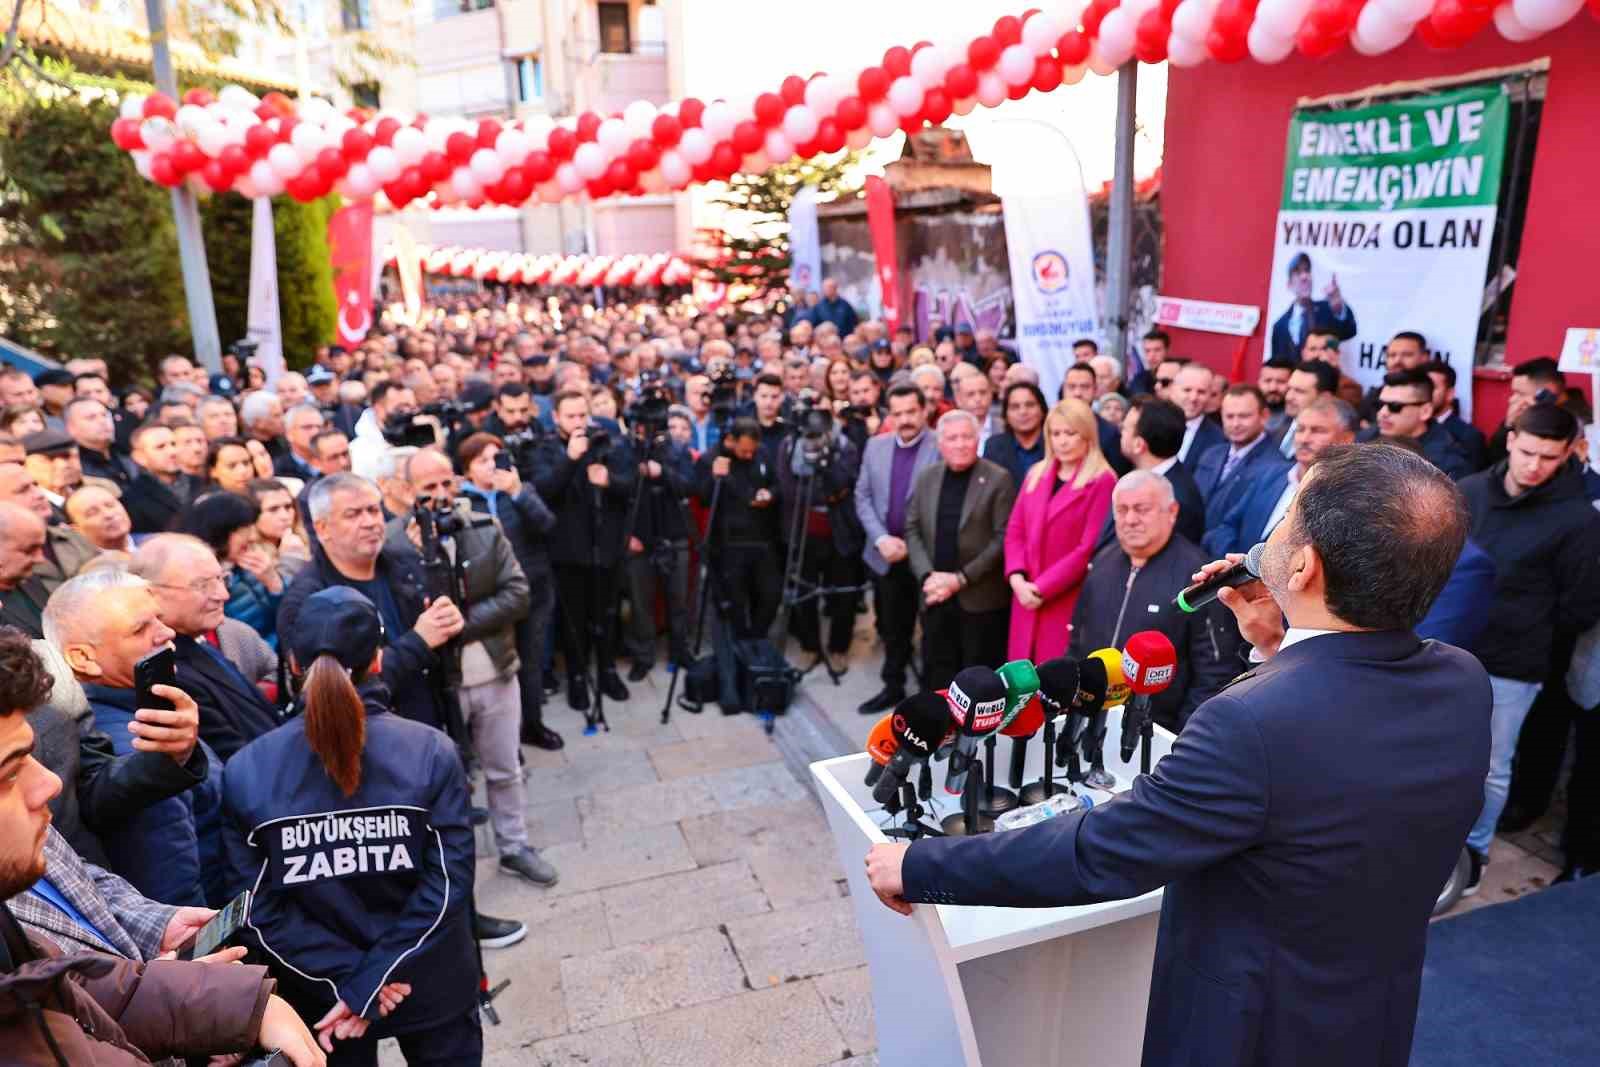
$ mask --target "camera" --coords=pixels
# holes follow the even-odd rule
[[[651,437],[665,433],[669,410],[675,399],[671,391],[655,372],[645,372],[640,378],[638,397],[629,413],[633,425],[643,436]]]
[[[536,419],[525,428],[515,433],[505,435],[504,440],[505,449],[500,454],[519,470],[526,469],[533,449],[544,434],[542,424]]]
[[[610,435],[605,429],[595,425],[590,425],[587,433],[588,449],[583,458],[588,465],[604,465],[609,461],[613,445]]]
[[[749,371],[743,371],[730,363],[721,365],[710,374],[709,379],[712,385],[711,406],[713,417],[720,425],[733,419],[738,402],[738,393],[740,382],[749,378]]]
[[[393,447],[408,447],[425,448],[436,444],[435,427],[430,423],[419,419],[421,412],[396,412],[388,418],[382,428],[382,434],[386,442]]]
[[[798,394],[791,410],[792,421],[801,434],[809,438],[825,438],[831,434],[834,428],[834,420],[832,412],[822,403],[818,393],[811,389],[803,389]]]
[[[413,509],[413,517],[417,523],[424,548],[424,555],[428,554],[427,548],[439,539],[453,536],[468,526],[468,519],[456,511],[451,500],[435,501],[430,498],[418,498]]]

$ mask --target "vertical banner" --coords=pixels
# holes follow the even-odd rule
[[[868,176],[864,184],[869,226],[874,252],[882,306],[882,317],[891,335],[897,329],[900,318],[900,276],[895,235],[894,205],[893,192],[884,180],[876,176]]]
[[[818,290],[821,282],[821,262],[816,190],[808,185],[796,193],[791,202],[789,214],[789,243],[790,253],[789,286],[792,293],[798,298],[808,291]]]
[[[392,238],[395,253],[396,269],[400,284],[403,306],[409,322],[414,325],[418,322],[422,307],[422,257],[420,249],[403,223],[397,222],[393,229]]]
[[[285,369],[279,308],[274,224],[270,197],[257,197],[253,201],[249,295],[247,313],[247,337],[257,345],[254,358],[265,374],[269,387]]]
[[[337,329],[338,342],[348,348],[353,348],[365,339],[373,324],[373,252],[372,248],[373,208],[369,200],[343,206],[329,219],[328,233],[334,290],[338,306]]]
[[[1077,338],[1098,336],[1100,327],[1096,297],[1092,239],[1087,198],[1079,170],[1069,167],[1053,175],[1062,189],[1053,195],[1004,195],[1002,200],[1016,320],[1016,339],[1021,359],[1039,371],[1041,388],[1050,404],[1054,404],[1067,369],[1073,364],[1072,345]]]
[[[1385,344],[1398,331],[1423,333],[1434,356],[1450,363],[1470,382],[1490,249],[1494,232],[1509,112],[1504,86],[1471,87],[1339,111],[1299,110],[1292,117],[1267,303],[1268,355],[1296,359],[1310,329],[1333,330],[1341,339],[1341,369],[1365,388],[1382,384]],[[1457,390],[1462,417],[1470,419],[1471,388]]]

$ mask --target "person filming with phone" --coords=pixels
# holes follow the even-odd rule
[[[386,633],[379,609],[355,589],[335,585],[307,597],[297,627],[284,636],[297,695],[295,718],[238,750],[223,774],[223,828],[230,888],[253,890],[247,926],[265,951],[284,996],[312,1026],[333,1065],[376,1065],[379,1038],[396,1036],[408,1063],[478,1064],[483,1050],[477,998],[479,971],[471,924],[474,847],[465,774],[454,747],[444,733],[394,714],[382,675]]]

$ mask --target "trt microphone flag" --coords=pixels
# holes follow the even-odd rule
[[[285,369],[279,306],[274,223],[270,197],[256,197],[253,202],[252,215],[251,260],[247,317],[247,337],[257,345],[254,360],[263,370],[269,387]]]

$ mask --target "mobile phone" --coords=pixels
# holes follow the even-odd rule
[[[241,1063],[238,1067],[292,1067],[291,1060],[280,1050],[275,1050],[265,1056],[252,1058]]]
[[[153,694],[152,689],[157,685],[176,687],[176,654],[174,648],[169,645],[137,661],[134,667],[134,676],[136,691],[136,707],[152,709],[173,710],[175,706],[170,700]]]
[[[494,458],[494,465],[497,470],[508,471],[512,470],[512,463],[511,458],[507,452],[503,451],[497,451]]]
[[[242,892],[187,941],[175,951],[178,959],[188,960],[207,955],[227,946],[228,942],[244,924],[248,916],[252,893],[247,890]]]

